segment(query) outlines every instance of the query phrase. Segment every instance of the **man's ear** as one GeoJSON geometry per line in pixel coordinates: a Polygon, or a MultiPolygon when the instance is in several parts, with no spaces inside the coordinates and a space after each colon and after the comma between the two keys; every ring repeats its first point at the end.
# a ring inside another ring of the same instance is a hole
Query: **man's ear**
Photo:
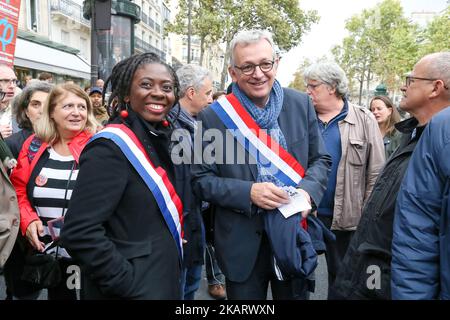
{"type": "Polygon", "coordinates": [[[129,103],[130,101],[129,95],[128,97],[127,95],[124,99],[125,104],[126,103],[129,103]]]}
{"type": "Polygon", "coordinates": [[[229,66],[228,69],[228,71],[232,79],[232,82],[237,82],[237,73],[235,69],[231,66],[229,66]]]}
{"type": "Polygon", "coordinates": [[[189,87],[186,91],[185,96],[190,100],[192,100],[194,95],[195,95],[195,89],[193,87],[189,87]]]}
{"type": "Polygon", "coordinates": [[[434,83],[433,89],[430,95],[430,97],[434,97],[433,98],[437,97],[442,94],[446,91],[445,87],[445,83],[442,80],[438,79],[440,80],[436,80],[434,83]]]}

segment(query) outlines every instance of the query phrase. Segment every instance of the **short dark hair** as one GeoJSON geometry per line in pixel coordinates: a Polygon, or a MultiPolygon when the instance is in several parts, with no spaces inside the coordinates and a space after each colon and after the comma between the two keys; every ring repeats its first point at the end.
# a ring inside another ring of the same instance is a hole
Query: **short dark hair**
{"type": "Polygon", "coordinates": [[[213,100],[217,100],[220,96],[225,95],[226,95],[226,92],[224,91],[218,91],[214,93],[213,96],[213,100]]]}
{"type": "Polygon", "coordinates": [[[42,81],[45,81],[49,79],[53,78],[52,74],[51,74],[47,72],[43,72],[39,75],[38,79],[42,81]]]}

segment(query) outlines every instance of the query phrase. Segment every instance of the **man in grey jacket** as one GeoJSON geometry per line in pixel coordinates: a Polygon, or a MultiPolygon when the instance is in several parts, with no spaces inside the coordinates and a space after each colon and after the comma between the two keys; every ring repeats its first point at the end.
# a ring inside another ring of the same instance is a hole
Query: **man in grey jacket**
{"type": "Polygon", "coordinates": [[[312,99],[317,115],[317,120],[328,152],[332,158],[332,165],[327,187],[324,196],[317,209],[319,219],[336,234],[336,243],[327,243],[327,250],[326,255],[330,287],[333,283],[352,236],[360,220],[363,204],[370,194],[376,179],[385,162],[384,145],[376,120],[369,110],[350,103],[347,98],[348,88],[348,81],[343,70],[335,62],[321,62],[310,66],[305,70],[304,77],[307,83],[307,92],[312,99]]]}

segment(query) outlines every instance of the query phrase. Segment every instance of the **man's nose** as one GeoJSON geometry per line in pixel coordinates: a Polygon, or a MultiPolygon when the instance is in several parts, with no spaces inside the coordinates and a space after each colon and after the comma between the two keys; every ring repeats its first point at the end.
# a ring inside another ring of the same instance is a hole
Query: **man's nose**
{"type": "Polygon", "coordinates": [[[252,76],[256,78],[260,78],[264,76],[264,74],[261,69],[260,66],[256,66],[254,71],[252,75],[252,76]]]}

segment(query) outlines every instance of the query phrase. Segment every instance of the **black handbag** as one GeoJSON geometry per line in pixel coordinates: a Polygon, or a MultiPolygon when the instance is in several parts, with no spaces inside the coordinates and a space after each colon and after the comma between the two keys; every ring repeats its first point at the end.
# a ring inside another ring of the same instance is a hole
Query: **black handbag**
{"type": "MultiPolygon", "coordinates": [[[[58,254],[59,248],[58,241],[55,241],[56,247],[56,252],[54,255],[33,251],[33,253],[25,256],[25,262],[23,271],[21,276],[21,280],[29,282],[41,289],[57,287],[62,282],[62,271],[58,259],[58,254]]],[[[67,195],[69,185],[75,165],[75,161],[74,161],[67,183],[64,197],[65,203],[62,209],[61,217],[64,217],[64,211],[68,204],[67,195]]]]}
{"type": "Polygon", "coordinates": [[[25,263],[21,279],[31,283],[37,287],[41,289],[47,288],[51,288],[55,287],[59,285],[62,279],[62,274],[60,266],[58,260],[55,256],[51,254],[39,253],[29,255],[25,256],[25,263]]]}

